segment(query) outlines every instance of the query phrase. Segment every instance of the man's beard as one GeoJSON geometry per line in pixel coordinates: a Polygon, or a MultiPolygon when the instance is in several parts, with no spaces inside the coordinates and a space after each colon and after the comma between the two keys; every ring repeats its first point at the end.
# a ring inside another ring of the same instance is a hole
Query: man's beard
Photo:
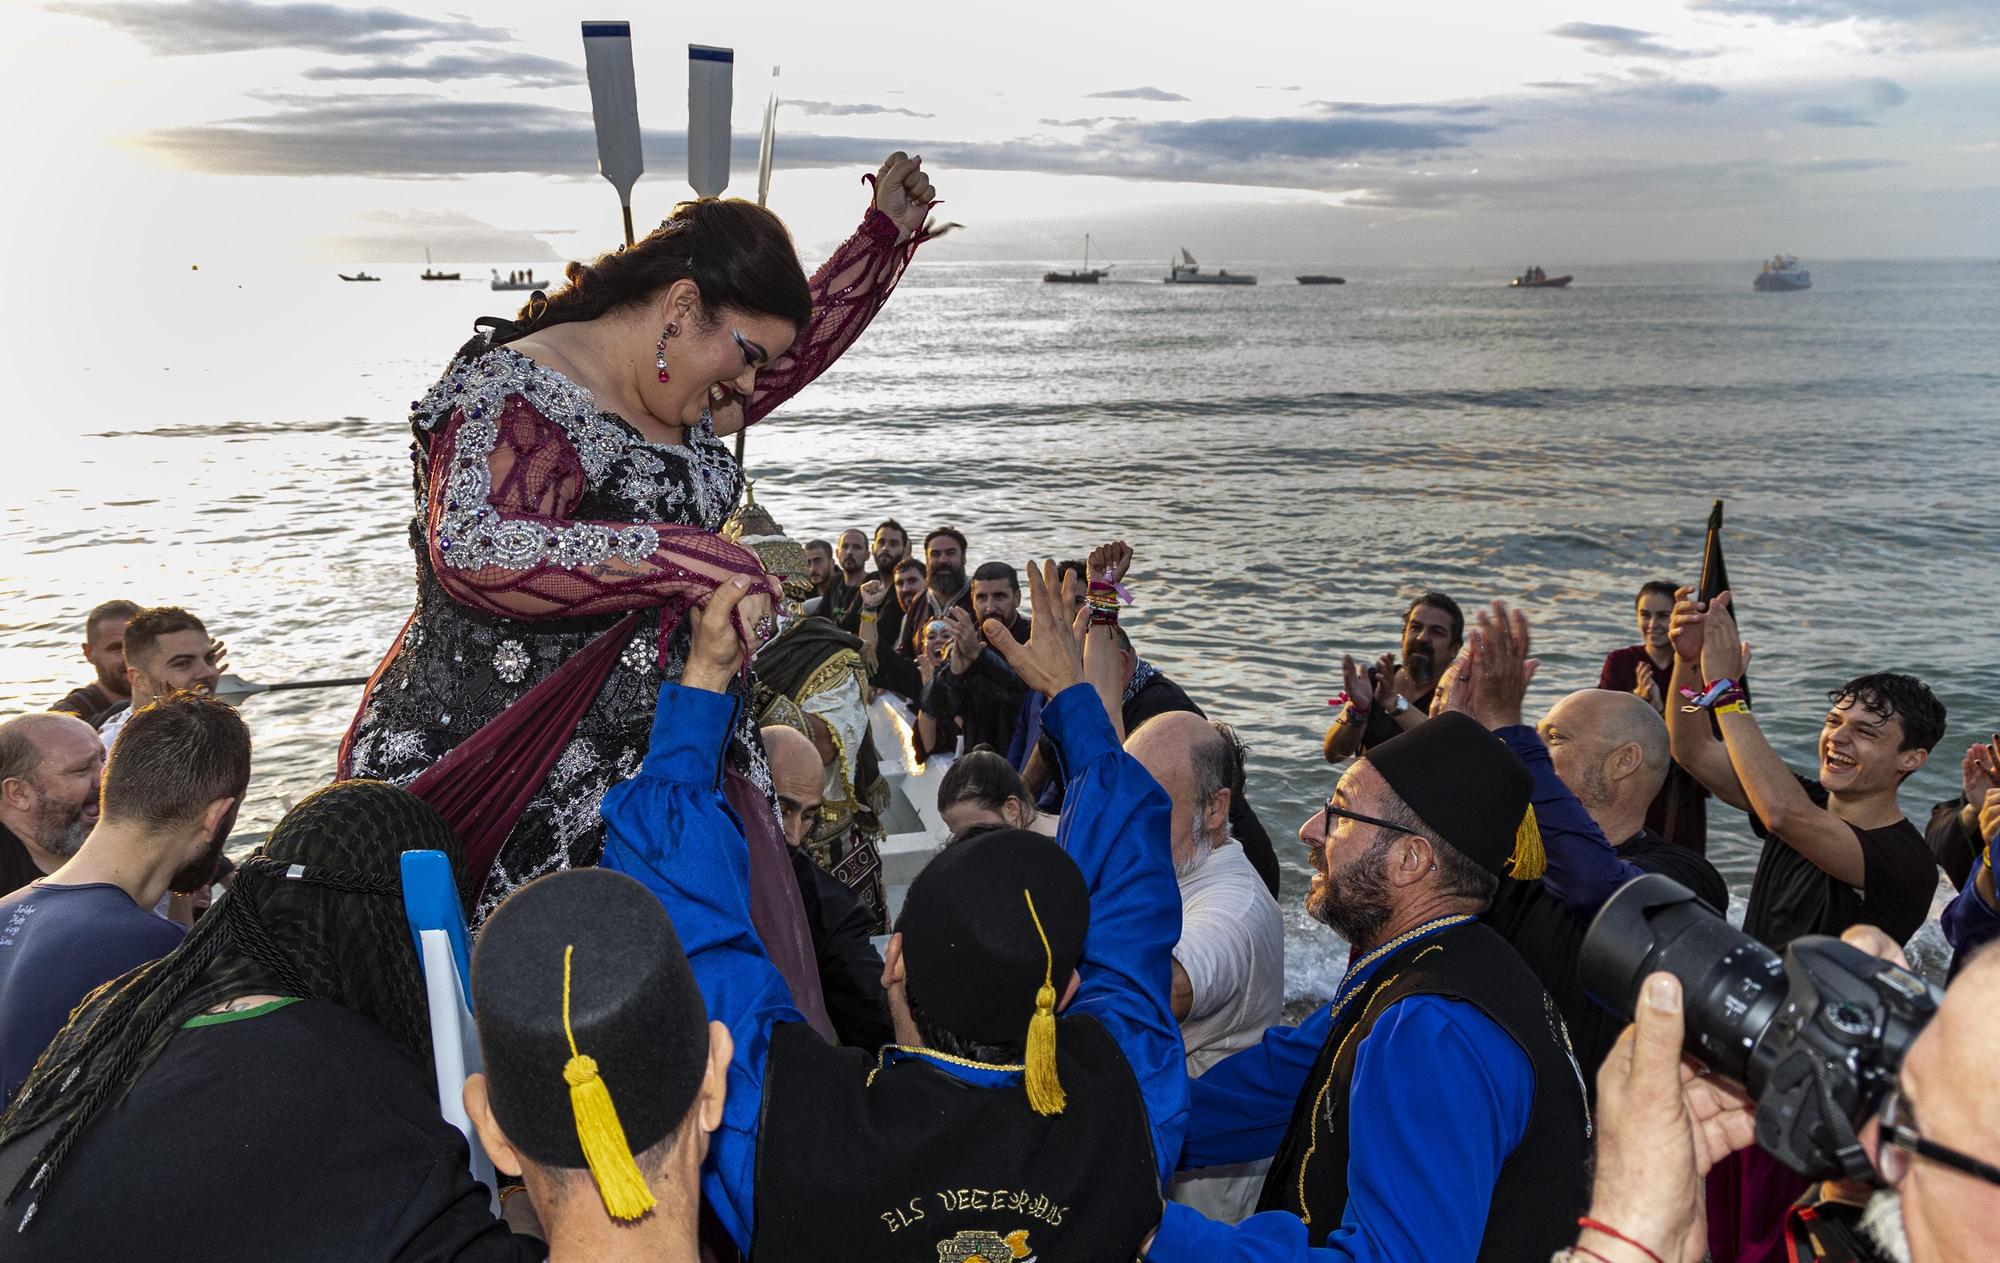
{"type": "Polygon", "coordinates": [[[232,809],[219,825],[209,843],[200,854],[176,871],[170,878],[169,889],[172,893],[182,895],[191,894],[212,883],[213,876],[236,818],[236,812],[232,809]]]}
{"type": "Polygon", "coordinates": [[[871,554],[879,575],[886,578],[893,574],[896,567],[904,558],[900,555],[893,555],[878,551],[871,554]]]}
{"type": "Polygon", "coordinates": [[[966,585],[964,571],[959,568],[939,564],[931,567],[927,577],[927,587],[934,594],[943,599],[954,599],[963,593],[966,585]]]}
{"type": "Polygon", "coordinates": [[[1415,684],[1426,687],[1434,683],[1437,676],[1436,661],[1427,645],[1419,644],[1405,646],[1404,661],[1404,670],[1415,684]]]}
{"type": "Polygon", "coordinates": [[[88,836],[91,826],[83,819],[89,801],[66,804],[47,794],[41,794],[36,805],[32,829],[35,841],[42,850],[66,859],[76,854],[88,836]]]}
{"type": "Polygon", "coordinates": [[[1874,1193],[1866,1204],[1860,1226],[1864,1234],[1875,1243],[1892,1263],[1911,1263],[1911,1253],[1903,1218],[1900,1192],[1885,1189],[1874,1193]]]}
{"type": "Polygon", "coordinates": [[[106,665],[97,665],[96,670],[96,682],[107,694],[117,697],[129,697],[129,681],[126,677],[122,666],[114,673],[106,665]]]}
{"type": "Polygon", "coordinates": [[[1208,829],[1203,819],[1198,816],[1192,823],[1191,834],[1192,848],[1185,860],[1175,861],[1176,879],[1184,881],[1199,872],[1217,848],[1230,840],[1227,827],[1219,831],[1212,831],[1208,829]]]}
{"type": "Polygon", "coordinates": [[[1324,858],[1314,865],[1322,870],[1323,882],[1318,892],[1308,895],[1307,914],[1331,928],[1350,944],[1357,946],[1373,943],[1390,916],[1387,875],[1389,840],[1385,837],[1373,844],[1365,854],[1339,872],[1324,868],[1324,858]]]}

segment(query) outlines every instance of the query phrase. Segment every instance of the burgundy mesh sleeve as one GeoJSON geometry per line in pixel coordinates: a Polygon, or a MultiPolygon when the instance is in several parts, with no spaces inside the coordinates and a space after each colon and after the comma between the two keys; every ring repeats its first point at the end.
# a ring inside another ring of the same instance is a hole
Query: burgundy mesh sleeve
{"type": "Polygon", "coordinates": [[[497,418],[471,419],[456,413],[432,445],[427,523],[429,554],[440,583],[453,598],[473,608],[503,617],[537,619],[581,616],[653,606],[664,606],[663,630],[674,625],[687,607],[735,575],[751,575],[772,588],[753,553],[695,526],[583,521],[571,516],[586,486],[584,469],[567,435],[520,396],[511,396],[497,418]]]}
{"type": "Polygon", "coordinates": [[[815,379],[857,340],[890,296],[918,247],[939,234],[927,228],[898,244],[896,222],[871,205],[858,229],[824,262],[811,279],[813,313],[810,322],[787,352],[757,374],[755,387],[745,409],[747,424],[756,423],[815,379]]]}

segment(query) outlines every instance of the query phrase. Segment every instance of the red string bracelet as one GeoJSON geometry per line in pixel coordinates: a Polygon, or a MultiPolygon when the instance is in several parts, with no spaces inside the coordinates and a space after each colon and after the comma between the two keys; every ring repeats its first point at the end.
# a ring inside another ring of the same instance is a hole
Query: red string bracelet
{"type": "Polygon", "coordinates": [[[1569,1253],[1585,1255],[1599,1263],[1612,1263],[1604,1256],[1582,1245],[1574,1245],[1569,1248],[1569,1253]]]}
{"type": "Polygon", "coordinates": [[[1637,1250],[1654,1263],[1665,1263],[1659,1255],[1639,1241],[1600,1221],[1584,1215],[1577,1220],[1578,1228],[1594,1230],[1637,1250]]]}

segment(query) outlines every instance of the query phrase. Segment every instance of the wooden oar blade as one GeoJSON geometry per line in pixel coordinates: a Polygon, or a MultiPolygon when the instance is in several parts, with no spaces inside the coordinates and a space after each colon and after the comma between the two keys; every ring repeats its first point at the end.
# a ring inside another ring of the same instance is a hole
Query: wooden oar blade
{"type": "Polygon", "coordinates": [[[636,88],[629,21],[588,21],[581,23],[587,74],[591,93],[600,171],[618,190],[622,203],[629,206],[631,189],[643,171],[641,135],[636,104],[636,88]]]}
{"type": "Polygon", "coordinates": [[[759,205],[767,205],[774,160],[775,130],[775,117],[779,102],[775,82],[779,74],[779,67],[772,68],[773,88],[766,105],[760,139],[758,187],[757,200],[759,205]]]}
{"type": "Polygon", "coordinates": [[[717,197],[727,188],[730,176],[730,132],[732,101],[733,49],[689,44],[688,121],[687,143],[689,182],[699,197],[717,197]]]}

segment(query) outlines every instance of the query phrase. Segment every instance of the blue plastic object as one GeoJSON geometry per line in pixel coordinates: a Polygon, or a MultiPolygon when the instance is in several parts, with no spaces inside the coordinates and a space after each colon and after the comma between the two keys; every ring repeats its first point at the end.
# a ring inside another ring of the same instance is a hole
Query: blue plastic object
{"type": "Polygon", "coordinates": [[[419,935],[424,930],[443,930],[449,935],[462,994],[469,1005],[471,996],[468,934],[448,857],[440,850],[405,851],[400,858],[406,920],[410,926],[413,945],[421,962],[423,951],[419,935]]]}

